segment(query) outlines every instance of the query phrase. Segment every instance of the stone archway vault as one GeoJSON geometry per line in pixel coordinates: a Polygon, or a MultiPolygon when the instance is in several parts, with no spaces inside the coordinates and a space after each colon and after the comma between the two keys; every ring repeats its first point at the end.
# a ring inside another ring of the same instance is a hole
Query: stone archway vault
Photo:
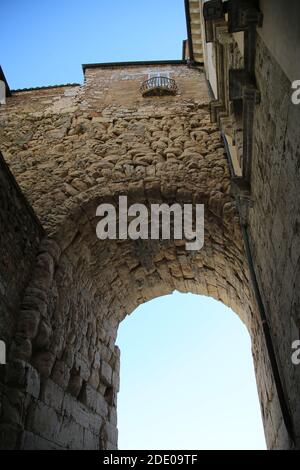
{"type": "MultiPolygon", "coordinates": [[[[20,422],[22,426],[21,448],[55,448],[114,449],[117,445],[116,398],[119,386],[119,367],[120,355],[115,343],[119,323],[141,303],[176,290],[211,296],[232,308],[246,324],[252,338],[255,352],[260,347],[257,336],[257,323],[249,289],[249,279],[242,248],[238,223],[234,210],[230,210],[228,220],[207,209],[205,217],[205,241],[203,249],[198,252],[187,252],[182,241],[99,241],[96,236],[96,208],[102,201],[115,203],[119,194],[125,194],[116,187],[114,196],[102,190],[95,198],[88,195],[80,197],[81,206],[72,210],[58,231],[42,241],[32,279],[25,294],[14,340],[11,350],[11,361],[12,378],[26,363],[27,389],[20,413],[20,422]]],[[[174,185],[160,186],[156,182],[145,189],[142,184],[133,185],[131,190],[126,193],[131,202],[157,203],[182,201],[183,192],[174,190],[174,185]]],[[[190,193],[186,190],[184,197],[186,203],[202,202],[205,195],[190,193]]],[[[255,367],[261,369],[258,360],[255,367]]]]}
{"type": "Polygon", "coordinates": [[[119,386],[119,351],[115,344],[117,325],[141,303],[176,290],[211,296],[232,308],[246,324],[252,339],[254,360],[264,425],[269,438],[269,446],[275,445],[277,429],[272,425],[272,416],[278,416],[278,403],[262,333],[249,283],[249,276],[235,203],[230,193],[230,174],[220,134],[209,118],[209,94],[203,71],[191,69],[181,62],[174,64],[162,64],[85,68],[85,86],[58,87],[14,93],[0,114],[0,137],[4,155],[21,187],[37,214],[47,234],[41,242],[30,281],[24,294],[15,329],[5,380],[5,391],[0,442],[4,448],[47,449],[61,448],[78,449],[111,449],[117,446],[116,398],[119,386]],[[119,195],[127,195],[130,203],[205,204],[205,241],[203,249],[198,252],[187,252],[182,241],[99,241],[96,236],[96,207],[103,202],[117,203],[119,195]],[[160,72],[171,72],[178,86],[177,96],[143,98],[139,93],[140,81],[159,67],[160,72]]]}

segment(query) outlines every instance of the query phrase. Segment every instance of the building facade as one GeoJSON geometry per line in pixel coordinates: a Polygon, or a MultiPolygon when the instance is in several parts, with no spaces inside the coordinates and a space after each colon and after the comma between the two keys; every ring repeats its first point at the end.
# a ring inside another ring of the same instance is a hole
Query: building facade
{"type": "Polygon", "coordinates": [[[85,83],[11,92],[1,70],[3,103],[0,107],[1,193],[0,338],[7,344],[7,365],[1,366],[0,387],[1,409],[0,441],[3,449],[115,449],[117,445],[117,395],[119,387],[120,352],[115,342],[119,323],[141,303],[176,290],[211,296],[232,308],[246,325],[251,337],[258,390],[267,442],[270,449],[299,449],[300,429],[299,403],[300,371],[291,359],[293,342],[299,339],[300,324],[299,307],[300,240],[299,235],[299,139],[300,107],[292,102],[292,85],[298,74],[297,63],[293,58],[300,44],[299,31],[293,22],[300,9],[293,0],[288,15],[280,0],[271,12],[267,2],[214,2],[186,1],[188,36],[181,61],[83,65],[85,83]],[[119,195],[126,195],[131,203],[205,204],[205,241],[203,250],[188,253],[182,240],[129,240],[99,241],[96,236],[96,208],[103,202],[117,205],[119,195]],[[283,54],[285,45],[293,46],[290,54],[283,54]],[[275,30],[282,39],[270,40],[275,30]],[[286,35],[286,23],[291,27],[286,35]]]}

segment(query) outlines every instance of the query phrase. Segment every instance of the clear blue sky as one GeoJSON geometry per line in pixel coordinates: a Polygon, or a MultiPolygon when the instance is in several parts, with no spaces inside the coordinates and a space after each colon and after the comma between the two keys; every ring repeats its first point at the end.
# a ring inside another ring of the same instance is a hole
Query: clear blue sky
{"type": "Polygon", "coordinates": [[[146,60],[181,59],[182,51],[182,40],[187,37],[183,0],[9,0],[0,0],[1,27],[0,32],[1,50],[0,61],[11,89],[77,82],[83,82],[81,63],[146,60]]]}
{"type": "Polygon", "coordinates": [[[252,360],[250,338],[246,328],[237,315],[220,303],[207,297],[174,293],[173,295],[159,298],[141,306],[121,323],[117,342],[121,350],[121,387],[118,400],[119,449],[201,449],[208,450],[223,449],[227,450],[266,449],[252,360]]]}
{"type": "MultiPolygon", "coordinates": [[[[248,335],[240,320],[222,305],[204,297],[176,295],[151,301],[121,324],[118,342],[122,350],[121,387],[119,398],[119,410],[120,448],[168,448],[172,449],[229,448],[265,448],[248,335]]],[[[181,59],[182,41],[187,36],[183,0],[1,0],[0,5],[1,28],[0,32],[1,50],[0,62],[12,89],[83,81],[81,63],[146,60],[181,59]]]]}

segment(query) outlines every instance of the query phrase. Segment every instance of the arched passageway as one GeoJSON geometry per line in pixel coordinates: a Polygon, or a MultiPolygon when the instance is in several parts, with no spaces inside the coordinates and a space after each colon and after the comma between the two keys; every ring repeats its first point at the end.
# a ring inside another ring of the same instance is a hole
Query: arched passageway
{"type": "Polygon", "coordinates": [[[261,407],[269,447],[275,447],[281,432],[280,442],[289,447],[282,421],[261,327],[252,295],[247,265],[235,202],[230,193],[230,178],[228,165],[219,131],[210,121],[208,88],[203,73],[179,64],[172,69],[181,93],[173,97],[155,97],[149,101],[142,99],[138,90],[146,67],[90,69],[87,73],[85,86],[39,91],[37,100],[34,92],[16,93],[5,111],[6,130],[3,140],[6,159],[43,225],[46,235],[40,245],[34,268],[22,301],[10,350],[5,402],[6,415],[2,429],[4,447],[25,448],[114,449],[117,445],[117,419],[116,398],[119,387],[119,350],[115,344],[118,327],[123,319],[141,304],[174,291],[210,296],[233,309],[247,326],[251,339],[261,407]],[[185,250],[185,241],[98,240],[96,234],[96,209],[102,203],[117,204],[120,195],[127,195],[129,203],[158,204],[205,204],[205,237],[203,250],[193,252],[185,250]],[[120,93],[120,82],[127,88],[120,93]],[[20,132],[22,139],[14,139],[20,132]],[[16,392],[19,400],[13,401],[16,392]]]}
{"type": "MultiPolygon", "coordinates": [[[[39,375],[40,388],[35,398],[27,402],[23,410],[26,429],[22,441],[25,449],[36,435],[34,447],[48,445],[52,447],[111,449],[117,447],[116,410],[116,398],[119,387],[119,349],[115,344],[118,327],[121,321],[138,306],[149,300],[171,293],[175,290],[210,296],[232,308],[247,326],[252,340],[256,372],[267,377],[268,371],[262,369],[266,359],[260,349],[262,339],[251,297],[247,270],[237,220],[232,209],[230,220],[218,217],[216,210],[205,209],[205,240],[203,249],[195,252],[185,250],[184,241],[173,240],[159,241],[144,240],[99,241],[95,235],[97,222],[96,209],[100,202],[114,202],[120,193],[116,191],[114,197],[102,190],[103,194],[85,201],[81,196],[81,208],[71,212],[57,232],[42,242],[33,276],[24,298],[22,311],[18,322],[16,335],[11,352],[12,358],[30,362],[39,375]]],[[[174,191],[174,185],[160,187],[155,183],[142,197],[139,186],[138,202],[143,202],[148,206],[152,201],[173,203],[184,197],[186,203],[195,203],[195,193],[174,191]]],[[[136,191],[126,192],[130,202],[137,202],[136,191]]],[[[263,383],[259,383],[260,398],[268,392],[263,383]]]]}

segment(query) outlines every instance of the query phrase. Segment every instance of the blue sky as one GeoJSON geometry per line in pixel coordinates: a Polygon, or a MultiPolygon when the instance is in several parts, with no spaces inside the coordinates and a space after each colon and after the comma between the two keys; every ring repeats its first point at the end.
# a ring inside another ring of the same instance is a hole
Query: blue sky
{"type": "MultiPolygon", "coordinates": [[[[119,444],[121,449],[144,448],[160,449],[265,448],[248,334],[242,323],[230,310],[211,299],[196,296],[175,294],[146,303],[121,324],[118,341],[122,351],[121,372],[121,391],[119,395],[119,444]]],[[[182,40],[187,38],[183,0],[84,0],[0,0],[1,28],[0,32],[1,48],[0,64],[12,89],[83,81],[81,63],[146,60],[181,59],[182,40]]]]}
{"type": "Polygon", "coordinates": [[[156,299],[141,306],[121,323],[117,343],[121,350],[121,386],[118,401],[119,449],[191,449],[208,450],[223,449],[227,450],[266,449],[251,352],[251,343],[247,329],[235,313],[220,303],[210,298],[188,294],[175,294],[156,299]]]}
{"type": "Polygon", "coordinates": [[[186,29],[183,0],[84,0],[0,0],[1,28],[0,32],[1,46],[0,65],[1,63],[11,89],[77,82],[81,83],[83,79],[81,64],[86,63],[124,61],[172,59],[181,59],[182,51],[182,40],[186,38],[186,29]]]}

